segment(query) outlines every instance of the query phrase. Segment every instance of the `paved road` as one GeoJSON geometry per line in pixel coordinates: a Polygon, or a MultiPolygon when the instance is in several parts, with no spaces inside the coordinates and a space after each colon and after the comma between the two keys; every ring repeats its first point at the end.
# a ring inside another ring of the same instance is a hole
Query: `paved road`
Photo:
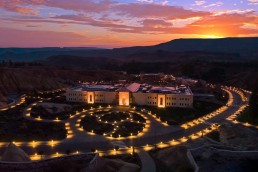
{"type": "MultiPolygon", "coordinates": [[[[48,145],[40,145],[34,148],[28,145],[20,146],[29,154],[34,154],[40,150],[44,150],[44,154],[53,154],[57,152],[66,152],[66,150],[74,151],[87,152],[91,151],[92,148],[95,148],[99,150],[108,150],[113,149],[112,140],[111,140],[99,135],[88,135],[85,131],[81,131],[77,130],[76,125],[76,121],[81,117],[79,115],[66,121],[70,123],[71,130],[73,131],[74,137],[66,139],[57,144],[56,146],[52,147],[48,145]]],[[[149,144],[156,144],[161,142],[165,142],[169,141],[173,139],[178,139],[183,137],[200,131],[208,127],[208,125],[204,123],[199,124],[195,126],[185,130],[179,127],[171,126],[164,126],[160,123],[155,120],[152,116],[145,114],[150,121],[150,126],[149,131],[142,136],[134,139],[129,139],[121,140],[128,146],[141,146],[149,144]]],[[[227,110],[216,116],[206,121],[208,122],[213,123],[220,123],[224,122],[226,118],[232,114],[238,109],[242,102],[240,96],[234,92],[232,92],[234,98],[233,105],[228,108],[227,110]]]]}
{"type": "Polygon", "coordinates": [[[156,166],[154,161],[151,156],[150,156],[148,152],[146,152],[143,148],[138,150],[138,154],[141,160],[142,164],[142,170],[140,171],[145,172],[155,172],[156,170],[156,166]]]}
{"type": "Polygon", "coordinates": [[[13,102],[3,107],[0,107],[0,111],[5,111],[16,107],[17,106],[18,106],[24,103],[25,101],[25,95],[23,95],[18,98],[14,100],[13,101],[13,102]]]}
{"type": "MultiPolygon", "coordinates": [[[[158,122],[151,116],[145,113],[146,116],[150,122],[150,125],[148,130],[143,136],[132,139],[127,139],[121,140],[128,146],[133,146],[137,147],[142,146],[149,144],[157,144],[157,143],[170,141],[173,139],[177,140],[178,139],[198,132],[208,127],[209,123],[223,123],[227,117],[228,117],[238,110],[240,105],[242,105],[241,97],[236,93],[232,92],[234,100],[232,105],[225,111],[218,115],[207,120],[203,123],[199,124],[188,129],[184,129],[179,127],[173,126],[165,126],[158,122]]],[[[78,127],[76,127],[77,120],[80,119],[83,113],[80,114],[63,122],[68,123],[73,135],[73,137],[64,140],[52,147],[46,144],[38,146],[34,148],[30,145],[26,145],[20,146],[29,154],[34,154],[40,150],[44,150],[44,154],[55,154],[56,152],[63,153],[69,150],[72,152],[78,151],[81,152],[90,152],[92,148],[96,148],[99,150],[108,150],[113,149],[112,140],[111,140],[99,135],[90,135],[83,131],[78,130],[78,127]]],[[[147,152],[142,148],[136,150],[138,151],[143,166],[142,169],[143,172],[150,172],[156,170],[155,164],[153,160],[147,152]]],[[[27,111],[24,111],[24,117],[27,119],[32,120],[34,119],[26,116],[27,111]]],[[[42,120],[42,122],[51,122],[48,120],[42,120]]]]}

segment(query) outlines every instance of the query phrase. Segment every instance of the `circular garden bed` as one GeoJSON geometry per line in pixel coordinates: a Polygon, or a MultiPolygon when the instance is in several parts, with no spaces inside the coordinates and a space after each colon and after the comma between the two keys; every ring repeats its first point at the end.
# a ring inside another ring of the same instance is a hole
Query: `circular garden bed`
{"type": "Polygon", "coordinates": [[[118,121],[125,120],[130,118],[130,115],[128,113],[122,112],[110,112],[108,113],[103,115],[99,118],[103,121],[113,122],[118,121]]]}
{"type": "Polygon", "coordinates": [[[104,135],[104,136],[116,138],[123,137],[135,136],[142,132],[145,127],[146,119],[145,119],[140,115],[136,113],[125,112],[115,111],[99,111],[89,114],[91,115],[87,115],[81,119],[80,123],[80,127],[82,127],[85,131],[100,135],[104,135]]]}

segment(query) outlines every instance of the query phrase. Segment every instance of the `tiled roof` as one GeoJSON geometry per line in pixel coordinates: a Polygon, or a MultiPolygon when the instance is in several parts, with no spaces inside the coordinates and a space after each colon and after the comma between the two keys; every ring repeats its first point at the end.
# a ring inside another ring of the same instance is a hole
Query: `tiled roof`
{"type": "Polygon", "coordinates": [[[137,83],[133,83],[126,87],[128,90],[130,90],[130,92],[137,92],[139,89],[141,85],[142,84],[137,83]]]}
{"type": "Polygon", "coordinates": [[[130,90],[125,87],[122,87],[118,89],[117,92],[132,92],[130,90]]]}

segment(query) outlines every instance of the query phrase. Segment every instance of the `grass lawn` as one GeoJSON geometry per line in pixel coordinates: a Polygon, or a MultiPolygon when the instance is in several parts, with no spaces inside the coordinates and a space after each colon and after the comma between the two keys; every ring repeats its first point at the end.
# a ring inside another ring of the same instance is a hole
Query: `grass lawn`
{"type": "Polygon", "coordinates": [[[163,122],[167,121],[169,125],[179,125],[197,118],[205,115],[211,112],[212,112],[222,106],[213,103],[201,102],[195,102],[193,108],[171,108],[173,107],[166,108],[162,108],[147,106],[141,107],[152,112],[152,114],[156,114],[163,122]]]}

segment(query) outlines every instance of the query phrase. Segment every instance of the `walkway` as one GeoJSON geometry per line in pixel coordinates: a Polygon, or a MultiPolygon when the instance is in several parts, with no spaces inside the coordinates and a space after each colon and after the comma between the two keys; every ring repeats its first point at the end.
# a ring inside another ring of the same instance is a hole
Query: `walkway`
{"type": "Polygon", "coordinates": [[[13,101],[13,102],[5,106],[1,107],[0,106],[0,111],[5,111],[16,107],[17,106],[18,106],[24,103],[25,101],[25,95],[23,95],[18,98],[14,100],[13,101]]]}
{"type": "Polygon", "coordinates": [[[142,148],[137,151],[137,152],[141,160],[142,166],[142,170],[140,171],[145,172],[154,172],[156,171],[156,167],[155,163],[153,159],[149,154],[148,152],[147,152],[142,148]]]}
{"type": "MultiPolygon", "coordinates": [[[[182,143],[188,139],[186,138],[200,137],[200,133],[209,127],[206,122],[211,123],[218,123],[220,124],[227,120],[226,118],[235,113],[239,109],[239,105],[243,105],[240,95],[235,92],[231,91],[233,98],[233,104],[230,105],[227,110],[224,111],[204,120],[203,122],[197,124],[186,129],[183,129],[179,127],[171,126],[165,126],[161,123],[157,121],[154,117],[146,113],[144,113],[150,121],[150,125],[148,131],[143,135],[141,137],[124,139],[123,142],[128,146],[134,146],[142,149],[143,146],[157,144],[164,145],[164,142],[169,142],[173,145],[178,143],[182,143]]],[[[76,127],[76,121],[81,118],[84,113],[80,113],[69,119],[64,121],[57,121],[62,122],[69,124],[69,129],[72,133],[71,136],[64,140],[59,141],[51,147],[51,142],[42,144],[39,142],[35,147],[31,147],[32,143],[26,142],[21,147],[29,154],[34,154],[38,152],[38,150],[43,150],[45,154],[52,155],[56,153],[60,156],[61,153],[65,153],[66,150],[82,152],[90,152],[92,148],[94,148],[104,153],[108,152],[109,150],[114,152],[114,147],[111,142],[114,141],[100,135],[90,135],[86,133],[88,132],[78,130],[78,127],[76,127]]],[[[23,115],[27,119],[34,120],[26,115],[30,110],[31,106],[25,110],[23,115]]],[[[142,152],[143,159],[147,161],[143,164],[148,164],[148,159],[144,152],[142,152]]],[[[4,143],[0,146],[0,150],[4,147],[4,143]]],[[[49,122],[46,120],[40,120],[43,122],[49,122]]],[[[148,166],[143,168],[150,168],[148,166]]],[[[88,112],[92,110],[88,110],[88,112]]]]}

